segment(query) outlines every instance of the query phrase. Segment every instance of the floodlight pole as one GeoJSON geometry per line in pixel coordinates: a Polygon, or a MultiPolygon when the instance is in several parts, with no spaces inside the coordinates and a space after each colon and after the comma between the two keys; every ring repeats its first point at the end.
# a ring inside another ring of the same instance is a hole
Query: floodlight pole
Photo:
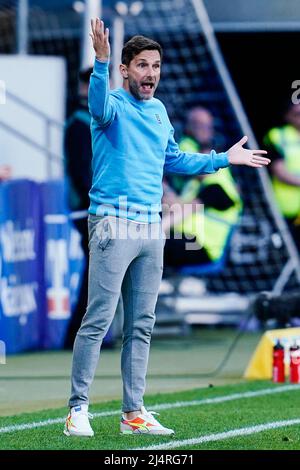
{"type": "Polygon", "coordinates": [[[28,0],[18,0],[17,11],[17,49],[17,54],[28,54],[28,19],[29,13],[28,0]]]}
{"type": "Polygon", "coordinates": [[[92,18],[101,18],[102,12],[102,0],[85,0],[85,6],[83,18],[82,38],[81,57],[81,69],[85,69],[93,66],[94,62],[95,55],[90,36],[89,35],[91,31],[91,26],[90,22],[92,18]]]}
{"type": "Polygon", "coordinates": [[[112,78],[113,88],[118,88],[122,86],[122,77],[119,71],[119,65],[121,62],[121,53],[123,46],[124,42],[125,30],[125,24],[123,16],[117,14],[113,21],[113,32],[112,55],[112,78]]]}

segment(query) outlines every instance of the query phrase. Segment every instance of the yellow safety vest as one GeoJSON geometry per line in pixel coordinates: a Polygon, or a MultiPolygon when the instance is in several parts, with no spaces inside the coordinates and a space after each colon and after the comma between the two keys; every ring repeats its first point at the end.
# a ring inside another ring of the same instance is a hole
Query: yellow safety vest
{"type": "Polygon", "coordinates": [[[242,202],[229,168],[219,170],[216,174],[206,176],[202,181],[194,178],[187,184],[182,194],[183,200],[188,203],[195,198],[202,187],[218,184],[234,203],[229,209],[222,211],[212,208],[204,209],[204,213],[195,213],[185,218],[184,221],[178,224],[174,228],[175,232],[179,233],[183,233],[187,236],[192,236],[196,237],[197,243],[206,250],[211,260],[216,261],[222,256],[229,235],[234,227],[238,224],[239,218],[242,208],[242,202]]]}
{"type": "MultiPolygon", "coordinates": [[[[292,125],[286,125],[280,128],[274,128],[269,131],[264,140],[265,144],[271,143],[284,158],[285,165],[288,171],[295,175],[300,176],[300,134],[292,125]]],[[[283,215],[288,218],[294,218],[300,215],[300,187],[290,185],[281,181],[274,175],[272,179],[273,188],[278,205],[283,215]]]]}
{"type": "Polygon", "coordinates": [[[191,137],[187,136],[185,136],[180,140],[179,147],[180,145],[180,150],[184,152],[196,152],[194,153],[200,152],[199,146],[198,142],[191,137]]]}

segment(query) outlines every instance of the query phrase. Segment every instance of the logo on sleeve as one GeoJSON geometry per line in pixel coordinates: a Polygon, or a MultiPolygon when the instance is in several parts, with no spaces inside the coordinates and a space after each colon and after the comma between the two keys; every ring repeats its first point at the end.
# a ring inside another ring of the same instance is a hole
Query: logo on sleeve
{"type": "Polygon", "coordinates": [[[162,124],[161,118],[160,118],[159,114],[155,114],[155,116],[157,120],[158,123],[161,124],[162,124]]]}

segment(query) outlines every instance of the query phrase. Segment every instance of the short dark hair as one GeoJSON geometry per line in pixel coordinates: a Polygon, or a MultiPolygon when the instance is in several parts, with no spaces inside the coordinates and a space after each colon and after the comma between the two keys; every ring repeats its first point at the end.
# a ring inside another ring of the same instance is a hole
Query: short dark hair
{"type": "Polygon", "coordinates": [[[122,63],[128,66],[133,58],[140,53],[145,50],[157,50],[159,53],[162,61],[162,49],[161,45],[157,42],[149,38],[139,35],[133,37],[128,41],[127,41],[122,50],[122,55],[121,59],[122,63]]]}

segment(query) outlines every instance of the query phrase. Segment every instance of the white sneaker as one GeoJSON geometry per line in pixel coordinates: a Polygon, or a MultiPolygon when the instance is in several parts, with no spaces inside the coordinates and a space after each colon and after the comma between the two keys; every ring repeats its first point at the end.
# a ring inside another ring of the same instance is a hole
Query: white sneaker
{"type": "Polygon", "coordinates": [[[174,431],[163,426],[155,419],[153,415],[160,415],[152,411],[148,411],[142,406],[141,412],[137,417],[131,420],[127,420],[123,414],[120,425],[120,432],[123,434],[140,434],[163,435],[169,435],[174,434],[174,431]]]}
{"type": "Polygon", "coordinates": [[[90,437],[94,436],[94,432],[91,427],[89,421],[90,417],[92,420],[92,415],[88,411],[88,405],[77,405],[79,406],[72,407],[67,417],[63,433],[68,436],[75,436],[90,437]]]}

